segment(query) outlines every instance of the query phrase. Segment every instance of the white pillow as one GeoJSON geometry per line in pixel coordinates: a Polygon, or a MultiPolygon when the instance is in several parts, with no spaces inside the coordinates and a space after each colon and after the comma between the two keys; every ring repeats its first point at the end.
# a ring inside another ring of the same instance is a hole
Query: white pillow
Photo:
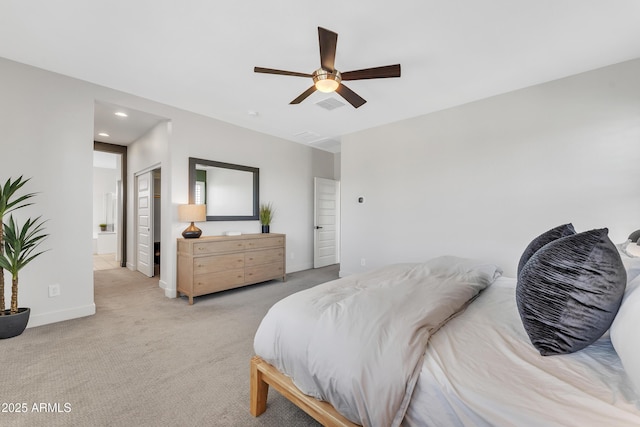
{"type": "Polygon", "coordinates": [[[621,259],[624,265],[627,272],[627,283],[629,283],[633,280],[640,275],[640,247],[634,243],[632,243],[628,240],[627,242],[620,244],[616,245],[618,249],[621,259]],[[628,249],[630,245],[634,245],[633,253],[629,252],[628,249]],[[638,253],[638,256],[633,254],[638,253]]]}
{"type": "Polygon", "coordinates": [[[640,324],[640,277],[637,277],[628,283],[621,306],[611,326],[610,331],[611,341],[622,362],[623,367],[631,380],[638,394],[640,395],[640,342],[637,331],[640,324]]]}
{"type": "Polygon", "coordinates": [[[629,243],[625,248],[625,252],[629,257],[636,258],[640,257],[640,245],[639,245],[635,243],[629,243]]]}

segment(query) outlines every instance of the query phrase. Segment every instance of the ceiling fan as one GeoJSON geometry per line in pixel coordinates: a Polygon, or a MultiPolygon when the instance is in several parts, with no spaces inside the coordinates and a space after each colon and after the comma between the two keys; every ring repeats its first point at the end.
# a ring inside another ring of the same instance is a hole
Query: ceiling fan
{"type": "Polygon", "coordinates": [[[327,93],[335,91],[356,108],[362,106],[366,101],[342,83],[341,81],[368,79],[400,77],[401,72],[399,64],[356,70],[342,73],[334,68],[337,40],[338,34],[318,26],[321,67],[310,74],[259,67],[254,67],[254,72],[259,73],[273,74],[312,78],[315,84],[289,103],[297,105],[317,90],[327,93]]]}

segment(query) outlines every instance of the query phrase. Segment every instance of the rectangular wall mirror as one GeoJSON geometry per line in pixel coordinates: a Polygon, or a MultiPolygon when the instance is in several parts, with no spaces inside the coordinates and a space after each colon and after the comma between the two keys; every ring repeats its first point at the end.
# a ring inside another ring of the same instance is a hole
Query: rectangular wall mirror
{"type": "Polygon", "coordinates": [[[259,168],[195,158],[189,158],[189,168],[190,204],[206,204],[207,221],[222,221],[255,220],[259,219],[259,168]]]}

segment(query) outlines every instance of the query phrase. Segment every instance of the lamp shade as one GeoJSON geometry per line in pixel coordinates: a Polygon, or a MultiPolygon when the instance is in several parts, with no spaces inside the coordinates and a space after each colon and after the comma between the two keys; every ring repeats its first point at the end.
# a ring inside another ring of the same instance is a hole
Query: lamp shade
{"type": "Polygon", "coordinates": [[[178,217],[179,221],[184,222],[199,222],[206,221],[206,205],[202,204],[187,204],[183,205],[178,205],[178,217]]]}

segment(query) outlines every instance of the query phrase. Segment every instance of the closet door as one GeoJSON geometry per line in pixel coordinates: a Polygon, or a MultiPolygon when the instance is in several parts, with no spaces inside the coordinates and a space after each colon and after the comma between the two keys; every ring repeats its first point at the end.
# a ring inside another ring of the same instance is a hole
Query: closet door
{"type": "Polygon", "coordinates": [[[153,219],[153,172],[149,171],[141,174],[136,175],[136,187],[137,191],[136,198],[137,205],[136,216],[137,250],[137,270],[149,277],[154,277],[154,239],[153,232],[154,228],[153,219]]]}
{"type": "Polygon", "coordinates": [[[338,249],[338,244],[339,238],[338,234],[339,202],[339,183],[334,180],[316,177],[314,180],[314,195],[315,199],[314,206],[314,268],[324,267],[339,262],[338,249]]]}

